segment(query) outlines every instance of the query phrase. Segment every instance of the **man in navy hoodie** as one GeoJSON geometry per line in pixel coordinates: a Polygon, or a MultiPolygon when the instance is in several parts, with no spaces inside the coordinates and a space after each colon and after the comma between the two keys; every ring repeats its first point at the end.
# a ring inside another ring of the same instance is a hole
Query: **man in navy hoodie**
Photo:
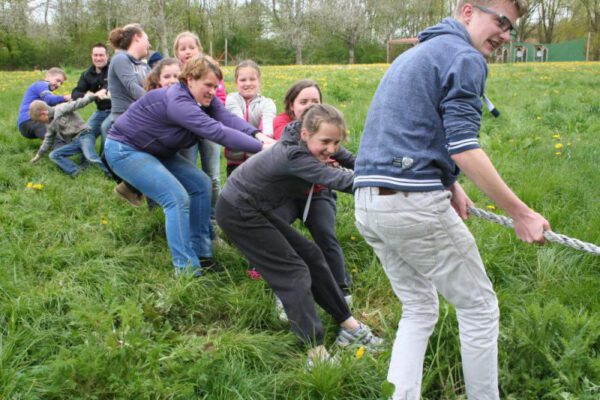
{"type": "Polygon", "coordinates": [[[420,44],[396,59],[380,83],[370,107],[355,166],[355,191],[356,223],[362,234],[378,255],[395,293],[402,303],[402,315],[392,353],[388,378],[395,386],[394,399],[419,399],[424,357],[428,341],[438,318],[438,292],[455,306],[459,325],[466,394],[469,399],[499,399],[497,345],[499,318],[497,298],[485,270],[473,237],[462,220],[468,217],[467,209],[472,203],[456,180],[460,169],[491,199],[513,218],[517,236],[527,242],[543,242],[543,231],[550,228],[547,221],[521,201],[502,180],[478,142],[487,69],[485,58],[507,41],[517,19],[527,11],[526,0],[460,0],[452,16],[419,34],[420,44]]]}

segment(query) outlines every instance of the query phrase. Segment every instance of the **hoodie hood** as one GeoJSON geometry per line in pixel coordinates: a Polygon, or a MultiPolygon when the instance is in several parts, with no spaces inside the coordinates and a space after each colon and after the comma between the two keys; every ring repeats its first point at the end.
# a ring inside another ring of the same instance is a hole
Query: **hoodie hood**
{"type": "Polygon", "coordinates": [[[295,120],[288,124],[285,128],[280,141],[288,145],[304,145],[304,142],[301,140],[300,133],[302,125],[302,120],[295,120]]]}
{"type": "Polygon", "coordinates": [[[419,33],[418,36],[419,42],[421,43],[441,35],[455,35],[465,40],[467,43],[472,44],[470,36],[464,25],[456,19],[448,17],[444,19],[438,24],[430,27],[419,33]]]}

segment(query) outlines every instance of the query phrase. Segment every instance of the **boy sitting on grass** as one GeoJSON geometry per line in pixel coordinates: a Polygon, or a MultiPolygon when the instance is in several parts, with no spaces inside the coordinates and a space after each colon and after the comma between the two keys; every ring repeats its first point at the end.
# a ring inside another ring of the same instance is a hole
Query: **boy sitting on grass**
{"type": "Polygon", "coordinates": [[[85,160],[99,167],[105,174],[110,175],[95,150],[95,136],[76,110],[84,107],[96,99],[103,99],[108,97],[106,88],[94,93],[89,93],[83,98],[53,107],[42,101],[37,100],[32,102],[29,108],[29,113],[32,120],[48,125],[44,139],[36,155],[31,159],[31,163],[37,163],[45,153],[51,149],[57,135],[61,135],[64,139],[70,143],[51,152],[49,158],[71,177],[78,175],[83,168],[67,157],[81,153],[85,160]]]}
{"type": "Polygon", "coordinates": [[[54,95],[52,92],[58,89],[67,79],[65,72],[59,68],[51,68],[46,72],[44,80],[37,81],[30,86],[25,93],[19,109],[18,122],[18,128],[23,137],[30,139],[38,138],[43,139],[46,132],[46,125],[31,120],[28,113],[28,110],[32,102],[36,100],[41,100],[52,106],[69,101],[71,97],[70,95],[54,95]]]}

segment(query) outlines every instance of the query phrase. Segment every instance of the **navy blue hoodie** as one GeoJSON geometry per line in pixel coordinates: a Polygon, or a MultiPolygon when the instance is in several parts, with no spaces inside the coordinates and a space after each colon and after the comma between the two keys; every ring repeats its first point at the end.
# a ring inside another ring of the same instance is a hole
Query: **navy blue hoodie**
{"type": "Polygon", "coordinates": [[[453,184],[459,172],[450,156],[464,151],[479,148],[478,137],[482,112],[482,102],[487,74],[487,66],[483,55],[472,46],[469,34],[460,22],[452,18],[446,18],[439,24],[429,28],[419,34],[420,44],[399,56],[392,64],[380,83],[369,110],[356,161],[354,187],[386,187],[394,190],[412,192],[442,190],[453,184]]]}

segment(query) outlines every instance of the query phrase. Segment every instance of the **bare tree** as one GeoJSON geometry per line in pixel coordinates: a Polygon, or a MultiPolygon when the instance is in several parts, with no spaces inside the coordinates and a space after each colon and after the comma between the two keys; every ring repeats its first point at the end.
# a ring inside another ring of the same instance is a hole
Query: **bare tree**
{"type": "Polygon", "coordinates": [[[332,0],[327,2],[323,2],[318,9],[319,21],[335,36],[342,40],[348,49],[348,64],[355,64],[355,48],[360,38],[365,35],[369,28],[372,20],[374,10],[367,7],[367,0],[332,0]]]}
{"type": "Polygon", "coordinates": [[[588,28],[590,33],[593,34],[593,39],[591,49],[591,59],[596,60],[600,59],[600,0],[578,0],[584,8],[586,12],[588,23],[588,28]]]}
{"type": "Polygon", "coordinates": [[[291,44],[295,51],[295,62],[299,65],[303,63],[302,53],[310,34],[310,20],[314,0],[271,0],[271,10],[274,22],[274,30],[282,40],[291,44]]]}
{"type": "Polygon", "coordinates": [[[538,29],[535,19],[539,14],[538,9],[542,0],[529,0],[529,6],[528,11],[526,14],[519,18],[515,27],[517,32],[517,41],[524,41],[532,36],[533,32],[538,29]]]}
{"type": "Polygon", "coordinates": [[[539,37],[542,42],[547,43],[553,42],[555,29],[560,19],[564,16],[567,9],[568,0],[539,0],[539,5],[537,9],[539,17],[538,27],[539,37]]]}

